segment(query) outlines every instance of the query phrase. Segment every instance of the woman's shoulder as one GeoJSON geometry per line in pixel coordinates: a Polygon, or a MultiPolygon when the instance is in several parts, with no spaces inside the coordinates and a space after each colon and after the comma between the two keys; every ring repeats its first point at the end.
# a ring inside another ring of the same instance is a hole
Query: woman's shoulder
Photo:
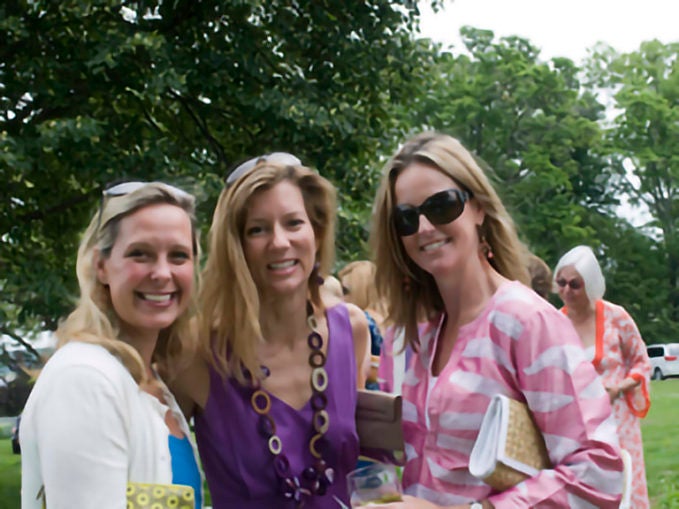
{"type": "Polygon", "coordinates": [[[626,309],[622,306],[602,299],[603,306],[605,311],[617,317],[625,317],[630,316],[626,309]]]}
{"type": "Polygon", "coordinates": [[[327,317],[345,316],[350,321],[353,327],[357,323],[365,323],[367,328],[367,319],[363,310],[354,304],[346,302],[340,299],[333,299],[324,299],[325,312],[327,317]]]}
{"type": "Polygon", "coordinates": [[[515,334],[520,330],[529,330],[546,326],[566,327],[570,322],[567,317],[549,302],[536,293],[532,289],[517,281],[513,281],[504,284],[496,293],[487,311],[486,320],[500,325],[504,328],[511,328],[515,334]]]}
{"type": "Polygon", "coordinates": [[[521,282],[515,281],[508,281],[498,289],[493,297],[491,304],[492,309],[518,315],[525,315],[529,316],[534,313],[539,313],[543,312],[560,314],[556,308],[550,303],[521,282]]]}
{"type": "Polygon", "coordinates": [[[45,401],[67,401],[77,403],[78,409],[94,408],[103,401],[110,403],[116,401],[134,400],[139,393],[139,387],[129,372],[117,358],[100,345],[74,341],[63,346],[56,351],[39,374],[29,400],[34,405],[43,405],[45,401]]]}
{"type": "Polygon", "coordinates": [[[73,366],[78,365],[89,366],[106,371],[114,369],[118,369],[123,366],[118,359],[102,345],[80,341],[71,341],[58,349],[52,356],[48,362],[48,365],[57,366],[73,366]]]}
{"type": "Polygon", "coordinates": [[[346,302],[342,298],[332,294],[325,292],[321,294],[322,303],[323,301],[323,306],[327,309],[331,309],[346,302]]]}
{"type": "Polygon", "coordinates": [[[50,378],[61,376],[65,373],[77,371],[79,377],[90,378],[104,378],[116,384],[122,383],[136,385],[131,375],[118,358],[101,345],[79,341],[71,341],[58,349],[50,358],[38,377],[43,379],[43,383],[50,378]]]}
{"type": "Polygon", "coordinates": [[[365,312],[359,307],[354,304],[345,302],[338,305],[346,307],[347,312],[348,316],[353,328],[360,327],[368,329],[368,319],[365,312]]]}

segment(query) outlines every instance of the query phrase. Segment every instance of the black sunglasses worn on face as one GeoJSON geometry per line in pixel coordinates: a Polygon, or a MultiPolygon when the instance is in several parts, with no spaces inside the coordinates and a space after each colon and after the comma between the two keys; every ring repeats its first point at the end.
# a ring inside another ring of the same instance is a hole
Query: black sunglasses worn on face
{"type": "Polygon", "coordinates": [[[583,284],[580,280],[576,279],[571,279],[573,280],[568,281],[565,279],[561,278],[556,281],[557,285],[561,288],[565,288],[563,287],[568,286],[573,290],[577,290],[581,288],[582,288],[583,284]]]}
{"type": "Polygon", "coordinates": [[[405,204],[397,205],[393,213],[395,229],[400,236],[409,236],[415,234],[419,228],[419,219],[420,215],[424,215],[431,224],[438,225],[446,224],[455,220],[462,214],[466,202],[472,198],[472,193],[468,191],[464,191],[457,189],[449,189],[433,194],[425,199],[420,206],[405,204]]]}
{"type": "Polygon", "coordinates": [[[296,166],[301,166],[302,164],[301,160],[294,155],[284,152],[273,152],[273,153],[262,155],[248,160],[236,167],[228,176],[225,181],[225,184],[228,189],[234,182],[257,166],[257,164],[264,162],[269,162],[277,164],[296,166]]]}

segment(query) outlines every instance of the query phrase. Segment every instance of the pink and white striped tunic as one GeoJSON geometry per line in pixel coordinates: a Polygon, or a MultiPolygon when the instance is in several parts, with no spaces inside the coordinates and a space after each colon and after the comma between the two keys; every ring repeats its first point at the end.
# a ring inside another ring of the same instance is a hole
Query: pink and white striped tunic
{"type": "MultiPolygon", "coordinates": [[[[403,418],[407,462],[404,469],[403,482],[406,493],[443,505],[463,504],[474,500],[489,499],[497,509],[517,509],[538,507],[563,508],[617,508],[621,498],[622,470],[616,428],[607,394],[591,363],[586,360],[579,338],[569,320],[531,290],[516,281],[503,285],[491,299],[482,313],[470,323],[461,326],[449,360],[437,378],[431,376],[431,367],[443,316],[420,328],[420,347],[410,360],[403,384],[403,418]],[[498,392],[527,403],[543,433],[554,469],[542,471],[537,475],[502,493],[497,493],[468,472],[469,457],[483,417],[492,396],[498,392]]],[[[390,359],[386,359],[381,374],[387,378],[390,359]]]]}

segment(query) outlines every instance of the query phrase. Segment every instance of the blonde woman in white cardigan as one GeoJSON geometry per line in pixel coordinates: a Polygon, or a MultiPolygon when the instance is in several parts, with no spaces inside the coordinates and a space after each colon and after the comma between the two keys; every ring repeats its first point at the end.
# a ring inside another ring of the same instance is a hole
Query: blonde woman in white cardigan
{"type": "Polygon", "coordinates": [[[99,211],[94,215],[80,245],[76,267],[80,289],[79,304],[57,331],[59,348],[43,369],[25,407],[20,434],[22,449],[22,509],[51,509],[120,508],[126,506],[128,483],[177,484],[193,487],[195,495],[194,507],[200,508],[202,480],[186,420],[154,368],[182,355],[190,313],[198,248],[193,196],[163,183],[127,182],[104,191],[99,211]]]}

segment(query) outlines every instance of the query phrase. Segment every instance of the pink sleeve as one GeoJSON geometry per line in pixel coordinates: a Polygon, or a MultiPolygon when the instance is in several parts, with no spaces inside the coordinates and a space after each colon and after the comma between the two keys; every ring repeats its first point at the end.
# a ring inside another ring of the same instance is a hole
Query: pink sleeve
{"type": "Polygon", "coordinates": [[[504,492],[492,495],[488,498],[497,509],[517,509],[533,507],[580,507],[617,508],[621,497],[622,475],[622,463],[616,432],[616,425],[606,391],[592,364],[586,360],[580,341],[570,321],[560,313],[544,311],[527,313],[521,331],[502,331],[502,319],[490,329],[493,342],[504,343],[512,358],[515,397],[526,400],[545,439],[553,469],[540,471],[537,475],[504,492]]]}
{"type": "Polygon", "coordinates": [[[386,330],[383,336],[383,341],[380,353],[380,358],[378,370],[378,382],[381,390],[387,392],[393,392],[394,386],[394,361],[393,352],[395,332],[395,326],[389,326],[386,330]]]}
{"type": "Polygon", "coordinates": [[[640,383],[634,390],[626,392],[626,400],[631,412],[638,417],[645,417],[650,407],[649,382],[651,367],[645,344],[634,321],[624,308],[614,305],[615,318],[614,319],[619,331],[621,347],[621,352],[627,368],[627,375],[640,383]]]}

